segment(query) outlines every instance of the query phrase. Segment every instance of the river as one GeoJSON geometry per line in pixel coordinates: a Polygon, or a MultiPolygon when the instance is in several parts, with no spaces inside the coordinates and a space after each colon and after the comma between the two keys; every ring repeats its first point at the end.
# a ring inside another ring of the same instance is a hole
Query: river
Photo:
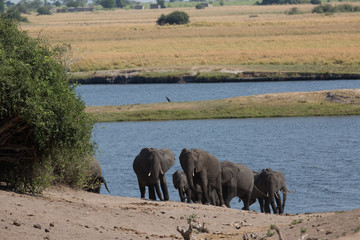
{"type": "MultiPolygon", "coordinates": [[[[360,154],[360,116],[341,117],[274,118],[218,120],[200,120],[153,122],[135,122],[97,123],[93,137],[99,146],[98,158],[102,165],[104,174],[112,195],[140,198],[140,194],[136,176],[132,168],[132,162],[143,147],[169,148],[175,153],[176,159],[175,164],[166,174],[171,201],[180,201],[177,191],[172,185],[172,175],[177,169],[181,169],[178,158],[182,148],[201,148],[216,156],[220,161],[227,160],[241,163],[256,171],[269,167],[284,172],[289,190],[296,191],[288,194],[285,212],[296,213],[348,210],[360,207],[360,194],[358,187],[360,164],[359,158],[360,154]]],[[[251,83],[193,84],[114,85],[84,85],[77,89],[87,105],[108,105],[146,103],[164,101],[166,96],[176,101],[186,101],[214,99],[274,92],[308,91],[347,88],[360,88],[360,80],[343,80],[341,81],[322,81],[251,83]]],[[[230,203],[235,209],[244,206],[235,199],[230,203]]],[[[251,205],[251,210],[259,210],[258,203],[251,205]]],[[[108,194],[103,187],[101,194],[108,194]]]]}

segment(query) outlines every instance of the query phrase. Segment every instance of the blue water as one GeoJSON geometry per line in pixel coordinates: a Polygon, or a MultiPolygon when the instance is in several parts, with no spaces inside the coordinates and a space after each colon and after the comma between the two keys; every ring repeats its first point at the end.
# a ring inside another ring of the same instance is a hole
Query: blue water
{"type": "Polygon", "coordinates": [[[93,85],[82,85],[76,88],[77,93],[81,95],[86,104],[95,106],[102,105],[120,105],[144,103],[166,102],[166,96],[175,102],[210,100],[268,93],[290,92],[311,91],[339,89],[349,89],[360,88],[360,80],[331,80],[329,81],[297,81],[291,82],[287,81],[273,82],[255,82],[233,83],[210,83],[166,84],[115,84],[93,85]]]}
{"type": "MultiPolygon", "coordinates": [[[[94,138],[98,144],[101,153],[97,156],[103,167],[103,171],[112,195],[140,198],[140,194],[136,176],[132,168],[132,162],[141,149],[145,147],[169,148],[175,153],[176,159],[175,164],[166,174],[169,190],[170,200],[179,201],[178,193],[172,184],[171,176],[177,169],[181,169],[178,157],[183,148],[201,148],[216,156],[220,161],[227,160],[243,164],[256,171],[268,167],[282,171],[285,175],[288,188],[296,192],[288,195],[285,212],[296,213],[349,210],[360,207],[359,175],[360,171],[360,116],[350,116],[346,117],[319,117],[216,120],[169,121],[163,122],[134,122],[102,123],[98,124],[94,132],[94,138]]],[[[242,208],[243,204],[234,199],[230,204],[235,208],[242,208]]],[[[251,210],[259,210],[258,202],[251,206],[251,210]]],[[[101,189],[101,194],[108,194],[105,189],[101,189]]]]}

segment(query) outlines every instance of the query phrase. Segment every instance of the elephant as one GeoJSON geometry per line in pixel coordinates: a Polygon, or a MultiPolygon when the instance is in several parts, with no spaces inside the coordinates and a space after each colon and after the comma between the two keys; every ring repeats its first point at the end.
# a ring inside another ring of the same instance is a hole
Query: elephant
{"type": "Polygon", "coordinates": [[[107,184],[102,174],[100,162],[95,158],[93,158],[93,160],[91,163],[90,171],[91,171],[90,177],[88,182],[87,183],[87,187],[84,188],[86,191],[100,194],[100,191],[102,183],[104,183],[106,190],[110,193],[109,188],[108,190],[107,184]]]}
{"type": "Polygon", "coordinates": [[[175,189],[177,189],[178,190],[181,202],[185,202],[185,198],[187,199],[187,203],[191,203],[192,198],[191,200],[192,195],[191,194],[191,190],[188,184],[186,176],[184,172],[179,170],[177,170],[173,175],[173,182],[175,189]]]}
{"type": "Polygon", "coordinates": [[[288,190],[285,181],[285,176],[279,171],[274,171],[270,168],[261,170],[261,172],[254,172],[254,190],[251,199],[251,203],[253,203],[258,199],[261,211],[261,212],[270,213],[270,204],[275,215],[278,213],[280,214],[284,213],[285,204],[287,196],[288,190]],[[283,201],[281,204],[281,197],[279,191],[283,192],[283,201]],[[275,207],[275,200],[277,205],[275,207]]]}
{"type": "Polygon", "coordinates": [[[239,163],[236,164],[232,162],[228,161],[221,162],[222,176],[222,185],[224,201],[226,206],[230,208],[230,202],[235,196],[239,197],[239,199],[243,200],[244,204],[243,210],[249,210],[250,202],[254,184],[254,179],[252,170],[246,166],[239,163]]]}
{"type": "Polygon", "coordinates": [[[210,204],[209,192],[215,189],[219,199],[219,205],[224,207],[224,202],[222,194],[221,175],[220,162],[216,157],[205,151],[200,149],[190,149],[184,148],[181,153],[179,157],[182,169],[183,169],[186,175],[189,186],[193,193],[197,195],[197,199],[202,199],[203,204],[210,204]],[[195,188],[198,184],[201,188],[201,192],[195,188]]]}
{"type": "Polygon", "coordinates": [[[175,156],[173,152],[167,148],[163,148],[159,150],[156,148],[143,148],[140,152],[135,158],[133,164],[133,169],[137,176],[140,191],[142,199],[145,199],[145,188],[147,185],[149,192],[149,199],[156,200],[155,189],[158,196],[161,201],[169,201],[169,195],[166,181],[165,174],[174,164],[175,160],[175,156]],[[162,194],[159,187],[159,180],[161,185],[162,194]]]}

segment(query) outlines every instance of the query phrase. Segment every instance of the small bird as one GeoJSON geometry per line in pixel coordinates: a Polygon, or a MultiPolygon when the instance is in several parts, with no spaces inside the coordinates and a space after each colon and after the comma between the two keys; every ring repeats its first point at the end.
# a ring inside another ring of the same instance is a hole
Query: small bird
{"type": "Polygon", "coordinates": [[[168,102],[171,102],[171,100],[166,96],[165,96],[168,102]]]}

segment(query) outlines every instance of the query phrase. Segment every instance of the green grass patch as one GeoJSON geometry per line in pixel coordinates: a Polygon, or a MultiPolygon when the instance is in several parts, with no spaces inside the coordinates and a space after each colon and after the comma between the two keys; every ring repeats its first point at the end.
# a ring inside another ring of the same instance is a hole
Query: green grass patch
{"type": "Polygon", "coordinates": [[[180,102],[126,105],[120,106],[93,106],[87,107],[86,112],[94,117],[97,122],[136,121],[154,121],[177,120],[204,119],[220,119],[243,118],[285,117],[329,116],[356,115],[360,115],[360,90],[335,90],[333,91],[326,91],[295,93],[285,93],[258,95],[217,100],[189,102],[180,102]]]}

